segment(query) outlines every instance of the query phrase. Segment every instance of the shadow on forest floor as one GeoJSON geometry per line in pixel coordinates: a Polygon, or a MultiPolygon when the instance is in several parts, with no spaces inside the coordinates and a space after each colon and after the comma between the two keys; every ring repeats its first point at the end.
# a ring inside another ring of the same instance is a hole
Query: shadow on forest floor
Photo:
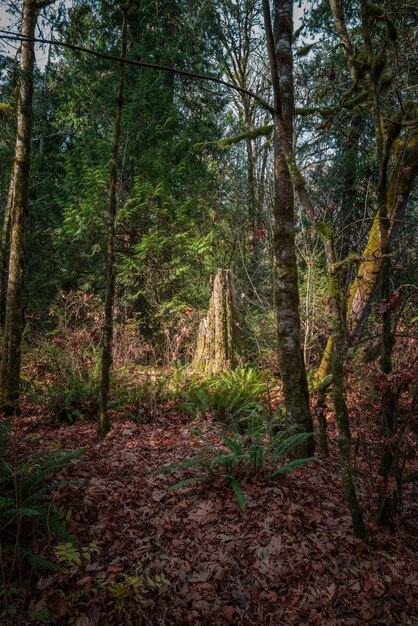
{"type": "Polygon", "coordinates": [[[111,433],[102,441],[97,439],[95,423],[87,421],[62,426],[41,416],[21,417],[16,421],[19,456],[41,449],[88,447],[88,452],[60,474],[80,482],[63,487],[55,496],[55,503],[71,510],[70,529],[81,546],[94,546],[89,560],[83,558],[63,572],[34,573],[23,583],[30,586],[29,596],[31,613],[44,611],[43,623],[89,625],[123,624],[182,625],[228,624],[241,625],[305,625],[414,624],[418,580],[416,564],[416,507],[412,485],[404,486],[403,507],[396,534],[390,535],[375,524],[377,470],[378,428],[362,407],[357,405],[353,422],[361,443],[355,457],[355,475],[360,498],[365,511],[369,537],[366,542],[354,538],[339,476],[334,426],[330,421],[331,455],[267,483],[255,477],[242,481],[248,505],[243,513],[223,482],[205,483],[166,493],[174,477],[165,475],[146,477],[148,471],[178,459],[192,435],[193,421],[181,414],[167,411],[146,424],[136,424],[121,417],[115,417],[111,433]],[[150,605],[141,613],[135,603],[135,571],[153,578],[163,572],[170,582],[148,595],[150,605]],[[111,600],[99,590],[98,580],[112,581],[111,600]]]}

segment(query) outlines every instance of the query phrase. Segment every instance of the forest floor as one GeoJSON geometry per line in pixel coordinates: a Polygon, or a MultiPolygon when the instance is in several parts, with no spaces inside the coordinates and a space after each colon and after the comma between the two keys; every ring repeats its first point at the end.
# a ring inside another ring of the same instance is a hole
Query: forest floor
{"type": "Polygon", "coordinates": [[[66,426],[26,408],[17,422],[19,456],[38,450],[87,448],[87,453],[60,474],[77,481],[64,487],[55,494],[55,504],[71,510],[70,529],[81,546],[91,550],[90,560],[85,558],[65,571],[31,574],[29,596],[32,613],[47,611],[43,623],[105,626],[109,624],[194,625],[304,625],[418,625],[417,508],[413,484],[404,485],[403,504],[396,531],[392,534],[376,525],[377,497],[378,407],[353,399],[352,420],[357,445],[354,462],[356,481],[367,524],[368,540],[355,539],[339,475],[335,427],[330,416],[329,428],[331,451],[329,459],[319,459],[289,474],[267,482],[255,476],[241,481],[249,504],[243,513],[228,488],[223,482],[196,484],[168,494],[166,488],[176,480],[173,476],[164,474],[146,478],[148,471],[180,458],[193,433],[192,419],[167,408],[157,412],[147,423],[137,424],[119,414],[114,416],[110,435],[99,441],[95,422],[85,421],[66,426]],[[171,583],[151,593],[142,619],[134,610],[137,597],[129,578],[137,573],[153,577],[163,572],[171,583]],[[103,578],[113,581],[113,603],[96,587],[103,578]]]}

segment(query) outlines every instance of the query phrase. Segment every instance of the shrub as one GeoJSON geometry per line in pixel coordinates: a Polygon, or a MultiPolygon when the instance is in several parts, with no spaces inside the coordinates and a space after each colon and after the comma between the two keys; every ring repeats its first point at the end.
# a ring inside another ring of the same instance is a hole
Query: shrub
{"type": "Polygon", "coordinates": [[[97,376],[91,375],[84,377],[75,375],[67,378],[61,382],[53,384],[47,388],[44,400],[47,411],[52,413],[57,417],[65,422],[72,423],[78,419],[83,419],[87,417],[96,416],[99,408],[100,392],[100,382],[97,376]]]}
{"type": "Polygon", "coordinates": [[[37,565],[49,565],[16,539],[23,539],[22,528],[25,522],[26,528],[31,527],[35,524],[43,526],[50,532],[68,540],[72,538],[60,513],[45,496],[55,491],[67,482],[49,480],[56,472],[68,466],[75,459],[79,457],[85,452],[84,447],[74,451],[57,450],[35,453],[25,460],[13,462],[8,457],[8,450],[10,446],[11,420],[4,420],[0,425],[0,483],[1,487],[0,506],[0,529],[4,554],[11,553],[17,550],[19,557],[26,557],[37,565]]]}
{"type": "Polygon", "coordinates": [[[210,412],[218,419],[223,421],[240,416],[244,416],[269,403],[269,392],[274,385],[274,381],[270,373],[253,368],[247,367],[224,372],[218,375],[202,379],[195,377],[190,380],[184,391],[185,400],[181,405],[184,410],[192,415],[196,416],[210,412]]]}
{"type": "Polygon", "coordinates": [[[188,469],[193,471],[194,475],[183,479],[169,487],[169,492],[186,486],[215,478],[220,478],[229,485],[241,509],[244,510],[246,505],[245,497],[239,478],[249,474],[263,474],[266,480],[294,470],[312,460],[314,457],[292,460],[286,460],[291,451],[312,435],[296,432],[296,426],[284,426],[279,418],[271,420],[255,412],[246,417],[246,429],[242,431],[240,420],[231,419],[228,425],[213,424],[205,427],[198,426],[195,431],[191,456],[184,457],[177,462],[153,470],[148,476],[164,473],[175,473],[188,469]]]}
{"type": "Polygon", "coordinates": [[[145,370],[137,372],[117,370],[112,385],[111,400],[110,398],[109,408],[122,411],[135,421],[143,421],[153,415],[156,411],[159,405],[169,398],[171,394],[168,388],[169,380],[166,376],[153,370],[145,370]]]}

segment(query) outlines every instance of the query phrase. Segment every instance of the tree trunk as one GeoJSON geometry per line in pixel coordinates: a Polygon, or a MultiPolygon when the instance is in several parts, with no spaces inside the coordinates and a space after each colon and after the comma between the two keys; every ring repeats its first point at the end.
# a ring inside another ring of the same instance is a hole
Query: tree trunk
{"type": "MultiPolygon", "coordinates": [[[[0,401],[2,410],[10,414],[18,410],[21,356],[21,342],[24,324],[23,293],[26,223],[28,214],[31,140],[32,122],[33,80],[34,56],[34,42],[23,38],[21,45],[20,72],[20,83],[17,113],[17,133],[15,153],[13,201],[10,242],[9,271],[6,304],[2,361],[0,371],[0,401]]],[[[37,14],[37,5],[31,0],[24,0],[22,14],[22,37],[33,38],[37,14]]]]}
{"type": "Polygon", "coordinates": [[[193,366],[203,368],[210,373],[214,373],[242,365],[243,361],[241,353],[241,336],[239,318],[233,274],[230,270],[220,269],[215,276],[208,314],[200,323],[195,354],[193,361],[193,366]]]}
{"type": "Polygon", "coordinates": [[[333,391],[333,401],[338,429],[338,444],[340,456],[340,472],[351,515],[354,532],[356,536],[364,538],[366,533],[362,512],[357,496],[355,485],[352,474],[350,453],[351,439],[349,415],[345,399],[344,382],[344,363],[346,351],[346,340],[344,318],[344,301],[342,291],[341,268],[336,269],[332,259],[336,256],[330,239],[327,243],[330,256],[328,264],[328,288],[331,296],[333,323],[333,344],[332,367],[333,391]]]}
{"type": "MultiPolygon", "coordinates": [[[[110,193],[109,202],[106,277],[105,316],[103,335],[103,341],[101,365],[101,387],[99,413],[99,435],[103,437],[110,431],[110,423],[108,415],[108,403],[110,383],[110,373],[112,362],[113,325],[113,315],[115,284],[114,251],[115,229],[117,210],[117,197],[118,171],[124,90],[125,74],[125,63],[121,61],[118,92],[116,100],[116,107],[114,137],[110,179],[110,193]]],[[[121,59],[126,58],[127,36],[127,10],[123,8],[121,43],[121,59]]]]}
{"type": "MultiPolygon", "coordinates": [[[[255,259],[253,258],[256,248],[256,232],[258,224],[256,202],[256,185],[255,164],[253,139],[249,137],[245,139],[247,158],[247,182],[248,204],[248,220],[249,224],[248,241],[248,247],[250,254],[250,262],[253,266],[255,259]]],[[[244,115],[244,119],[246,128],[251,128],[253,121],[250,109],[250,105],[247,97],[243,97],[244,115]]]]}
{"type": "MultiPolygon", "coordinates": [[[[376,77],[370,71],[370,85],[373,98],[373,111],[376,130],[376,150],[379,179],[377,192],[378,210],[378,228],[380,252],[382,259],[380,263],[381,285],[381,298],[383,302],[388,300],[390,289],[391,259],[390,234],[391,222],[388,204],[388,167],[391,151],[392,142],[389,133],[385,133],[382,114],[379,99],[379,86],[376,77]]],[[[394,443],[396,402],[389,383],[386,388],[382,390],[382,432],[384,443],[381,461],[381,473],[384,479],[384,491],[380,495],[380,510],[378,516],[381,523],[392,529],[399,499],[400,478],[397,469],[397,451],[394,443]],[[397,487],[389,492],[388,484],[390,477],[397,479],[397,487]]],[[[387,378],[392,370],[392,354],[394,342],[391,326],[391,310],[389,306],[383,309],[381,320],[382,326],[383,352],[380,366],[383,375],[387,378]]],[[[368,14],[366,0],[361,0],[361,13],[363,33],[366,52],[369,58],[374,58],[373,42],[372,37],[373,24],[368,14]]],[[[412,167],[417,165],[413,162],[412,167]]]]}
{"type": "MultiPolygon", "coordinates": [[[[413,188],[418,169],[418,131],[412,125],[404,142],[397,139],[401,126],[400,122],[414,119],[415,110],[412,104],[407,103],[400,111],[389,124],[390,131],[387,135],[386,157],[388,164],[392,145],[395,166],[386,184],[385,197],[385,206],[380,205],[371,227],[367,243],[362,254],[363,259],[360,263],[354,280],[349,290],[346,302],[346,315],[349,333],[353,338],[361,334],[370,309],[370,305],[382,268],[384,260],[381,242],[381,228],[382,218],[386,219],[390,233],[390,242],[395,238],[398,227],[397,222],[402,216],[413,188]],[[390,138],[394,128],[395,136],[390,138]]],[[[345,20],[340,0],[329,0],[336,30],[339,35],[353,80],[357,79],[352,57],[353,50],[345,24],[345,20]]],[[[329,356],[332,351],[332,339],[330,336],[317,375],[319,381],[324,379],[330,372],[329,356]]],[[[372,102],[377,130],[382,121],[376,118],[376,102],[372,102]]],[[[365,39],[369,38],[367,47],[371,48],[371,37],[365,32],[365,39]]],[[[377,85],[371,85],[370,93],[377,93],[377,85]]],[[[378,154],[378,162],[382,160],[383,156],[378,154]]],[[[381,177],[379,173],[379,187],[381,184],[381,177]]],[[[379,152],[384,152],[382,146],[379,152]]]]}
{"type": "Polygon", "coordinates": [[[0,247],[0,329],[4,331],[5,317],[6,294],[7,284],[7,271],[8,251],[10,224],[12,211],[14,191],[14,165],[13,167],[7,200],[4,212],[1,234],[0,247]]]}
{"type": "MultiPolygon", "coordinates": [[[[308,388],[300,336],[300,324],[298,278],[295,244],[295,205],[292,178],[285,150],[292,156],[293,119],[294,113],[292,43],[292,4],[275,2],[275,22],[274,37],[272,32],[270,10],[268,0],[263,0],[263,8],[273,85],[275,93],[275,121],[276,131],[274,161],[275,196],[274,201],[274,248],[277,274],[276,293],[278,328],[278,346],[279,366],[283,383],[286,411],[289,418],[298,425],[301,431],[313,432],[313,424],[309,404],[308,388]]],[[[312,455],[314,450],[313,436],[295,450],[295,456],[303,457],[312,455]]]]}
{"type": "Polygon", "coordinates": [[[411,132],[403,146],[403,142],[398,142],[395,152],[395,157],[397,164],[387,184],[387,192],[383,214],[380,206],[372,225],[366,246],[363,253],[364,260],[359,265],[355,280],[350,288],[347,304],[347,316],[350,334],[354,336],[359,334],[362,329],[377,282],[382,269],[384,259],[381,241],[381,222],[385,215],[389,222],[388,226],[391,231],[396,223],[395,220],[401,216],[412,191],[418,168],[418,131],[411,132]]]}
{"type": "MultiPolygon", "coordinates": [[[[305,184],[294,158],[292,143],[284,125],[282,105],[281,83],[279,79],[278,64],[275,52],[275,44],[271,24],[269,0],[263,0],[263,11],[275,103],[274,124],[276,132],[282,143],[281,145],[294,187],[314,226],[316,231],[321,237],[328,269],[330,293],[334,316],[334,345],[333,362],[334,374],[338,380],[334,398],[334,402],[339,430],[340,454],[340,463],[341,473],[351,513],[355,533],[361,536],[365,536],[365,531],[360,507],[357,499],[354,482],[352,481],[349,451],[349,418],[343,391],[343,384],[344,376],[342,356],[344,352],[344,331],[341,301],[341,286],[339,272],[335,274],[336,264],[332,230],[320,220],[307,192],[305,184]]],[[[280,6],[280,13],[284,14],[291,12],[291,3],[286,3],[280,6]]],[[[291,46],[286,45],[290,40],[291,30],[282,47],[291,55],[291,46]]],[[[283,289],[279,276],[278,289],[283,289]]],[[[312,429],[312,419],[309,412],[310,425],[312,429]]],[[[301,347],[299,342],[299,353],[301,356],[301,347]]]]}

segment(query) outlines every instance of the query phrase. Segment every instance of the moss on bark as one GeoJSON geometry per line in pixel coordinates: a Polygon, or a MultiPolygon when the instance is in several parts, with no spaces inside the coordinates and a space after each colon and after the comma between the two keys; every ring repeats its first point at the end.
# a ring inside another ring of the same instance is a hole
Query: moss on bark
{"type": "Polygon", "coordinates": [[[16,412],[18,408],[20,385],[21,343],[24,324],[23,291],[26,227],[29,205],[29,188],[32,116],[34,49],[33,39],[36,24],[37,6],[32,0],[25,0],[23,4],[22,17],[22,34],[25,38],[21,43],[20,82],[17,113],[17,129],[13,181],[13,202],[11,220],[9,267],[3,345],[3,354],[0,372],[1,409],[8,413],[16,412]]]}

